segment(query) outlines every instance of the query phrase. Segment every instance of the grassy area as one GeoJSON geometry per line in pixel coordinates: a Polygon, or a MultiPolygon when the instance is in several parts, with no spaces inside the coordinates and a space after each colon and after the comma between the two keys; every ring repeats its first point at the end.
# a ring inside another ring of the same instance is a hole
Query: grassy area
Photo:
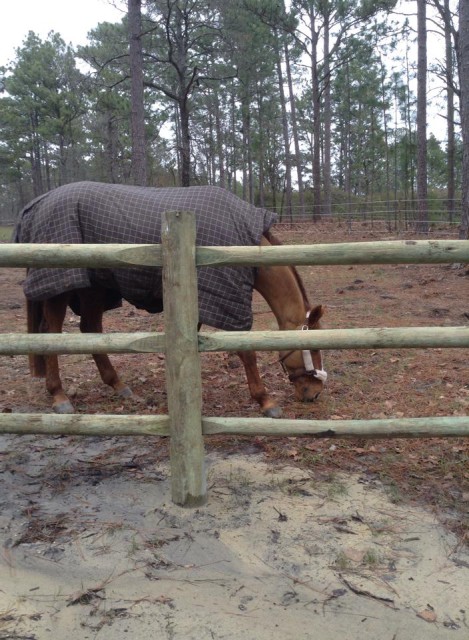
{"type": "Polygon", "coordinates": [[[0,242],[11,242],[11,238],[13,231],[14,226],[10,225],[6,226],[0,225],[0,242]]]}

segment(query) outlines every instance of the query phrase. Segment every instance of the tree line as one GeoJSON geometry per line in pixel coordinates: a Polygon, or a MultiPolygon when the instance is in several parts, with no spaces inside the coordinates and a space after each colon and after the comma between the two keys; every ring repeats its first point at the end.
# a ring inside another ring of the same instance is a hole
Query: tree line
{"type": "Polygon", "coordinates": [[[468,129],[460,126],[468,117],[468,23],[466,1],[458,0],[296,0],[127,0],[125,17],[118,23],[100,23],[89,33],[87,43],[72,49],[57,32],[43,40],[32,31],[16,50],[15,58],[0,70],[0,198],[0,217],[13,220],[19,208],[32,198],[62,184],[83,179],[153,186],[208,184],[224,186],[256,205],[274,207],[288,217],[293,211],[316,220],[338,209],[346,213],[355,205],[363,207],[380,200],[385,211],[404,206],[426,231],[435,198],[444,199],[447,221],[454,222],[461,210],[461,238],[468,235],[468,170],[468,129]],[[428,103],[437,91],[445,124],[445,141],[427,134],[428,103]],[[437,31],[443,45],[440,57],[428,56],[427,35],[437,31]],[[427,79],[432,79],[432,96],[428,93],[427,79]]]}

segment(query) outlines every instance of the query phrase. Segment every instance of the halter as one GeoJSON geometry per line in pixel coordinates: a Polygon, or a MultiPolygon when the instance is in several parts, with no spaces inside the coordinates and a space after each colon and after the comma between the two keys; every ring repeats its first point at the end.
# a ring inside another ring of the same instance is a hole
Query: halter
{"type": "MultiPolygon", "coordinates": [[[[311,376],[325,383],[327,379],[327,372],[323,369],[322,356],[320,352],[321,364],[321,368],[317,370],[314,366],[310,350],[302,350],[302,355],[304,366],[305,367],[297,368],[290,372],[288,372],[285,361],[290,355],[296,351],[295,349],[288,352],[278,360],[291,382],[302,376],[311,376]]],[[[306,331],[310,329],[308,323],[306,323],[301,326],[301,330],[306,331]]],[[[308,320],[311,311],[306,311],[306,320],[308,320]]]]}

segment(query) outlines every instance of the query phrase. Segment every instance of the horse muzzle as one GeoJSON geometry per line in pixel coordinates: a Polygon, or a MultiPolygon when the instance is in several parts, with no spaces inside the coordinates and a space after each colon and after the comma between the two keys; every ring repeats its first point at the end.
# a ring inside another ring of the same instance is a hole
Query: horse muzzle
{"type": "Polygon", "coordinates": [[[313,402],[317,400],[323,389],[327,378],[327,375],[325,371],[316,369],[308,371],[305,369],[297,369],[297,370],[290,372],[288,376],[294,386],[296,399],[302,402],[313,402]]]}
{"type": "Polygon", "coordinates": [[[292,355],[295,351],[290,351],[280,359],[281,364],[288,376],[289,381],[294,385],[296,399],[302,402],[314,402],[319,396],[327,380],[327,373],[322,367],[322,356],[319,354],[320,369],[314,366],[312,354],[310,350],[301,350],[301,358],[303,366],[291,368],[284,361],[292,355]]]}

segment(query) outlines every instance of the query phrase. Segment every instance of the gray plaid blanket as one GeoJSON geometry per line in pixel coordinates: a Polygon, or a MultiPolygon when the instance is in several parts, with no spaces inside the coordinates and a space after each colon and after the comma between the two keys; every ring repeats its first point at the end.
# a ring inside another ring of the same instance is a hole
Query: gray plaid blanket
{"type": "MultiPolygon", "coordinates": [[[[262,234],[268,230],[275,221],[275,214],[252,206],[224,189],[208,186],[181,188],[152,188],[85,182],[79,182],[60,187],[37,198],[26,206],[20,214],[15,233],[15,241],[23,243],[116,243],[159,244],[161,240],[161,213],[172,210],[190,210],[196,215],[197,244],[208,246],[248,246],[259,245],[262,234]]],[[[120,306],[123,298],[135,306],[151,312],[162,312],[162,280],[160,268],[137,267],[116,269],[54,268],[31,268],[22,286],[27,299],[41,301],[67,291],[99,284],[107,289],[106,309],[120,306]]],[[[252,324],[251,303],[255,269],[243,267],[203,267],[198,270],[199,321],[203,324],[226,330],[249,330],[252,324]]]]}

